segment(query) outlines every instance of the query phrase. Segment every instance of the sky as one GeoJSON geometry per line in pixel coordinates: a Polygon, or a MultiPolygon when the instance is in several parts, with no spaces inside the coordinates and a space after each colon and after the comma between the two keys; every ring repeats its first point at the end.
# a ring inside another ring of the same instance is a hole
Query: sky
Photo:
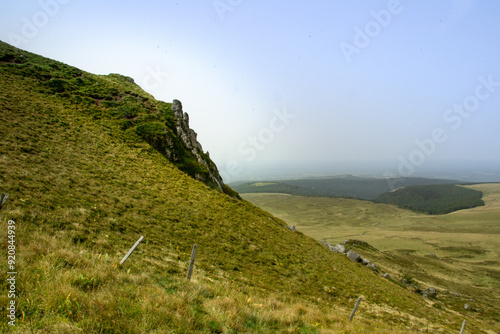
{"type": "Polygon", "coordinates": [[[12,1],[0,0],[0,39],[21,48],[97,74],[119,73],[134,78],[135,82],[157,99],[168,102],[179,98],[203,147],[217,164],[226,183],[249,177],[271,166],[297,167],[295,171],[312,166],[343,167],[343,171],[376,169],[380,175],[417,176],[430,167],[472,165],[481,162],[491,170],[500,171],[500,11],[500,1],[451,0],[435,1],[387,0],[377,1],[345,0],[287,1],[239,0],[157,1],[109,0],[34,0],[12,1]]]}

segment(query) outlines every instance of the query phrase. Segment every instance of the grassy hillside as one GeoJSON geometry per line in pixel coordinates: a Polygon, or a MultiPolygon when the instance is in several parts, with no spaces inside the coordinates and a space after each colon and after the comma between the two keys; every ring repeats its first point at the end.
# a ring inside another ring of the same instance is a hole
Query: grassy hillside
{"type": "Polygon", "coordinates": [[[350,199],[307,197],[273,194],[243,194],[244,198],[296,227],[300,231],[319,240],[324,240],[334,245],[349,239],[356,239],[368,242],[376,251],[359,248],[355,250],[376,264],[382,272],[387,272],[394,278],[410,278],[422,288],[434,287],[440,291],[440,298],[432,302],[438,307],[449,309],[484,323],[482,329],[491,328],[491,333],[500,332],[500,308],[498,304],[498,296],[500,292],[500,273],[499,269],[500,243],[500,184],[481,184],[466,187],[482,192],[485,206],[455,212],[448,214],[437,216],[416,213],[390,205],[350,199]],[[463,306],[468,303],[475,311],[465,311],[463,306]]]}
{"type": "MultiPolygon", "coordinates": [[[[1,54],[15,54],[0,59],[0,191],[11,195],[0,213],[1,238],[0,281],[7,282],[7,276],[8,222],[15,221],[16,269],[15,298],[8,297],[9,284],[2,284],[0,294],[0,328],[2,332],[23,333],[410,333],[415,332],[454,333],[463,321],[464,312],[450,312],[433,307],[420,297],[337,254],[332,253],[312,238],[286,228],[283,221],[245,201],[235,199],[196,180],[181,170],[183,165],[171,162],[138,131],[137,118],[114,118],[104,96],[99,104],[81,105],[67,89],[78,84],[78,77],[92,83],[91,91],[111,90],[112,103],[134,98],[144,106],[136,117],[158,120],[156,112],[163,105],[168,118],[168,106],[156,100],[121,76],[95,76],[1,44],[1,54]],[[198,248],[193,279],[188,283],[185,277],[192,247],[196,243],[198,248]],[[146,238],[123,265],[117,264],[141,234],[146,238]],[[15,327],[7,324],[7,307],[13,299],[16,304],[15,327]],[[350,311],[359,295],[364,297],[355,321],[347,322],[350,311]],[[51,67],[76,72],[63,79],[53,78],[51,67]]],[[[471,319],[470,330],[477,332],[484,324],[471,319]]]]}
{"type": "Polygon", "coordinates": [[[410,186],[383,194],[376,198],[374,202],[378,203],[393,204],[399,207],[409,209],[413,211],[431,214],[444,214],[459,210],[467,209],[484,205],[482,198],[482,192],[477,190],[467,188],[456,185],[428,185],[424,186],[410,186]]]}
{"type": "MultiPolygon", "coordinates": [[[[88,117],[100,122],[103,129],[125,136],[138,136],[148,143],[176,166],[191,176],[204,182],[212,188],[218,188],[218,183],[220,179],[216,166],[204,152],[199,152],[199,158],[186,144],[182,137],[186,135],[181,128],[184,121],[182,110],[176,115],[171,103],[159,102],[135,84],[132,78],[116,74],[100,76],[82,71],[74,67],[33,54],[18,50],[0,41],[0,64],[2,64],[2,74],[7,83],[8,76],[14,75],[23,80],[26,85],[43,95],[48,95],[60,98],[57,103],[67,109],[72,109],[75,115],[81,117],[88,117]]],[[[40,112],[53,112],[53,122],[60,121],[50,105],[40,112]]],[[[223,185],[221,190],[233,196],[237,196],[229,187],[223,185]]]]}
{"type": "Polygon", "coordinates": [[[390,179],[372,178],[362,178],[349,175],[335,177],[289,180],[283,180],[272,182],[253,182],[234,185],[233,188],[241,194],[246,193],[283,193],[292,195],[305,196],[333,197],[352,198],[371,200],[376,198],[380,195],[398,188],[413,185],[446,184],[455,183],[458,181],[437,179],[413,178],[394,178],[390,179]]]}

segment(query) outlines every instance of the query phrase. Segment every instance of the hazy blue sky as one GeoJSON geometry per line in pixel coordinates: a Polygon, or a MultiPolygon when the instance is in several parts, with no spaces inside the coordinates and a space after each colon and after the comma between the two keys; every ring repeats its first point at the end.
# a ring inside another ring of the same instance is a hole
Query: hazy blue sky
{"type": "Polygon", "coordinates": [[[98,74],[119,73],[133,77],[137,83],[161,101],[181,100],[201,143],[218,165],[228,182],[252,167],[272,162],[303,163],[323,161],[335,164],[364,164],[368,161],[385,161],[388,172],[405,176],[415,175],[427,165],[452,160],[500,160],[500,1],[430,1],[358,1],[212,0],[194,1],[70,0],[10,1],[0,0],[0,39],[22,48],[98,74]]]}

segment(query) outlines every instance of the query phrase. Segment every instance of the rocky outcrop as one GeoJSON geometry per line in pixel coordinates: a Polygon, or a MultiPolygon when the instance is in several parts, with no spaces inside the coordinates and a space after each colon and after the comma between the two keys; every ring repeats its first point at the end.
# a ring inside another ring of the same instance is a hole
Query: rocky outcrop
{"type": "Polygon", "coordinates": [[[182,103],[178,100],[173,100],[170,110],[166,109],[157,113],[157,116],[149,116],[138,123],[135,127],[136,133],[162,154],[177,167],[192,177],[200,181],[213,188],[239,199],[239,195],[222,182],[223,181],[214,162],[210,158],[208,152],[203,152],[202,145],[198,142],[196,132],[189,127],[189,115],[182,108],[182,103]]]}
{"type": "Polygon", "coordinates": [[[186,147],[188,149],[194,154],[195,153],[203,152],[201,144],[197,140],[197,133],[189,127],[189,115],[185,112],[183,112],[182,103],[178,100],[174,99],[172,103],[172,110],[176,119],[176,128],[178,136],[186,147]]]}
{"type": "MultiPolygon", "coordinates": [[[[350,240],[345,241],[343,245],[337,244],[334,246],[325,241],[321,241],[322,244],[330,249],[330,251],[338,253],[345,254],[347,258],[354,262],[363,264],[367,268],[376,273],[380,272],[378,267],[368,259],[364,258],[352,249],[350,249],[346,254],[346,248],[344,245],[350,247],[356,246],[363,249],[376,250],[376,249],[367,243],[361,240],[350,240]]],[[[421,294],[425,298],[437,298],[438,293],[436,289],[432,287],[425,290],[421,290],[414,280],[410,278],[400,278],[399,282],[412,292],[421,294]]],[[[387,279],[392,280],[391,276],[387,273],[381,272],[380,277],[387,279]]],[[[465,309],[468,310],[472,309],[469,304],[465,304],[465,309]]],[[[455,295],[459,297],[459,294],[455,295]]]]}
{"type": "Polygon", "coordinates": [[[346,252],[346,250],[344,246],[339,244],[336,244],[336,246],[332,246],[332,245],[325,241],[321,241],[321,243],[332,251],[338,253],[345,254],[346,252]]]}
{"type": "Polygon", "coordinates": [[[358,254],[352,250],[349,250],[348,254],[347,252],[347,257],[352,261],[356,262],[360,262],[362,261],[362,257],[358,254]]]}
{"type": "MultiPolygon", "coordinates": [[[[374,271],[374,272],[378,272],[377,266],[369,261],[369,260],[364,258],[353,250],[349,250],[346,254],[346,247],[340,244],[336,244],[336,246],[332,246],[332,245],[325,241],[320,242],[327,247],[332,251],[337,253],[344,254],[352,261],[356,262],[360,262],[368,268],[374,271]]],[[[354,240],[358,246],[359,244],[371,247],[365,241],[354,240]]],[[[350,240],[343,243],[349,245],[351,240],[350,240]]],[[[391,276],[387,275],[389,278],[391,276]]]]}
{"type": "Polygon", "coordinates": [[[189,127],[189,115],[183,111],[182,104],[179,100],[174,99],[171,108],[174,114],[176,122],[176,128],[177,136],[188,151],[195,157],[198,164],[206,168],[206,173],[194,172],[193,177],[201,181],[214,185],[218,190],[223,191],[224,184],[215,164],[210,160],[208,152],[204,153],[201,145],[197,139],[197,133],[189,127]]]}
{"type": "Polygon", "coordinates": [[[345,254],[346,252],[346,248],[342,245],[338,244],[334,247],[334,251],[338,253],[345,254]]]}

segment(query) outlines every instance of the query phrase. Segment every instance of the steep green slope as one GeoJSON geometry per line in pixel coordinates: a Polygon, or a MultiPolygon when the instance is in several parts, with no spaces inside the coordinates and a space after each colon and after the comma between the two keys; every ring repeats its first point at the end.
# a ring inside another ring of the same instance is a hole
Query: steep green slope
{"type": "Polygon", "coordinates": [[[133,132],[147,142],[178,167],[193,177],[204,182],[211,187],[225,192],[233,196],[238,196],[230,188],[224,185],[215,165],[196,140],[196,134],[189,126],[189,117],[182,109],[182,104],[175,99],[172,104],[155,100],[152,96],[143,91],[131,78],[116,74],[101,76],[90,74],[73,67],[26,52],[20,51],[0,41],[0,64],[3,64],[4,73],[14,74],[21,77],[25,80],[30,79],[30,84],[37,92],[60,97],[59,103],[64,104],[65,108],[73,109],[76,115],[89,116],[106,124],[108,128],[117,127],[126,132],[133,132]]]}
{"type": "Polygon", "coordinates": [[[373,201],[377,203],[393,204],[399,207],[430,214],[444,214],[459,210],[467,209],[484,205],[481,192],[473,189],[470,189],[456,185],[427,185],[425,186],[409,186],[395,191],[382,194],[373,201]]]}
{"type": "MultiPolygon", "coordinates": [[[[0,223],[4,232],[10,219],[16,223],[16,327],[9,326],[5,320],[0,323],[1,331],[57,333],[240,333],[318,333],[322,332],[371,333],[417,332],[430,328],[438,332],[453,332],[463,319],[459,316],[434,309],[419,297],[340,255],[332,253],[311,238],[285,228],[284,222],[244,201],[233,198],[189,176],[178,168],[186,170],[190,157],[172,162],[139,130],[141,125],[153,127],[145,132],[161,136],[157,131],[172,117],[166,104],[154,100],[136,86],[132,89],[127,78],[116,76],[95,76],[1,44],[0,73],[0,191],[11,194],[0,214],[0,223]],[[194,243],[198,245],[194,279],[191,283],[185,281],[186,266],[194,243]],[[355,322],[347,323],[349,309],[361,294],[365,301],[355,322]],[[117,263],[141,234],[146,238],[123,266],[117,263]],[[65,77],[54,78],[51,67],[76,72],[65,77]],[[119,102],[129,100],[136,108],[122,110],[119,102]],[[79,77],[90,82],[75,92],[79,77]],[[115,112],[132,113],[117,118],[115,112]],[[75,97],[90,99],[86,105],[75,97]],[[104,90],[110,91],[101,95],[91,95],[104,90]],[[106,106],[106,101],[118,104],[106,106]]],[[[0,280],[6,282],[8,269],[5,252],[8,244],[6,231],[0,239],[2,256],[0,280]]],[[[9,287],[4,284],[0,295],[1,318],[6,319],[9,287]]],[[[200,173],[202,164],[190,165],[200,173]]]]}

